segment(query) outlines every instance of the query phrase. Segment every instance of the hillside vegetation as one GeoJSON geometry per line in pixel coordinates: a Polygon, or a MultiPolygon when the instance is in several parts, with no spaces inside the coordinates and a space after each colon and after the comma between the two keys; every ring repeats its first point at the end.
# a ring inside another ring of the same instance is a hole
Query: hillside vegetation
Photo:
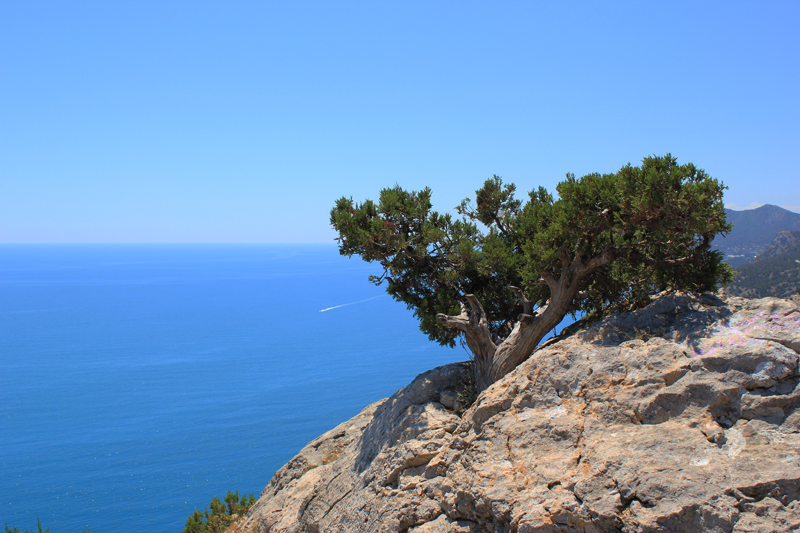
{"type": "Polygon", "coordinates": [[[735,280],[726,288],[731,295],[752,298],[775,297],[786,298],[800,291],[800,231],[781,231],[766,250],[750,263],[737,267],[735,280]]]}
{"type": "Polygon", "coordinates": [[[735,268],[753,260],[767,249],[777,233],[784,230],[795,231],[800,231],[800,215],[774,205],[765,205],[756,209],[737,211],[726,209],[726,220],[734,225],[731,232],[724,236],[718,236],[713,243],[713,248],[723,252],[728,263],[735,268]]]}

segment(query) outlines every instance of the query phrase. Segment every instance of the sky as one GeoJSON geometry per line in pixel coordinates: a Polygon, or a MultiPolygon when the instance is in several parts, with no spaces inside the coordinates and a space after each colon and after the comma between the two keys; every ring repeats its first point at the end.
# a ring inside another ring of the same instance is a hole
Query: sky
{"type": "Polygon", "coordinates": [[[335,242],[328,215],[337,198],[376,199],[381,188],[397,185],[414,190],[431,187],[435,209],[448,212],[495,173],[516,184],[521,195],[541,185],[552,191],[566,173],[613,172],[648,155],[674,154],[680,163],[692,162],[729,187],[724,201],[737,209],[769,203],[800,212],[800,178],[795,161],[800,153],[800,2],[613,2],[433,1],[309,2],[140,0],[135,2],[0,0],[0,243],[208,243],[335,242]]]}

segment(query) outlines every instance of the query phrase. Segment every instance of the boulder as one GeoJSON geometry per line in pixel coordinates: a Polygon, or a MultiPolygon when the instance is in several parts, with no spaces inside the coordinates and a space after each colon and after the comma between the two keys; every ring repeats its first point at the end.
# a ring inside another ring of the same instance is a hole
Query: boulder
{"type": "Polygon", "coordinates": [[[466,412],[455,411],[453,388],[466,369],[462,362],[425,372],[391,397],[368,406],[359,415],[312,441],[274,476],[253,508],[237,526],[237,531],[280,532],[535,533],[556,532],[735,532],[800,531],[800,395],[798,361],[800,346],[800,310],[796,301],[771,298],[755,300],[674,294],[661,296],[644,309],[612,316],[579,332],[541,347],[523,364],[482,393],[466,412]]]}

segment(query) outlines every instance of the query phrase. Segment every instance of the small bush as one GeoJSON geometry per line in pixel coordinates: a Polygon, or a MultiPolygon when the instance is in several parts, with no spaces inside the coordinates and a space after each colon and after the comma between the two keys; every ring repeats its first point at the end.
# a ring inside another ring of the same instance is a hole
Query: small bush
{"type": "MultiPolygon", "coordinates": [[[[37,533],[37,532],[27,530],[22,532],[16,527],[10,528],[6,523],[5,528],[5,533],[37,533]]],[[[43,529],[40,521],[37,517],[37,523],[38,533],[45,533],[49,533],[49,529],[43,529]]],[[[83,533],[91,533],[88,528],[84,529],[83,533]]]]}
{"type": "Polygon", "coordinates": [[[222,533],[232,524],[244,515],[256,501],[254,494],[244,495],[239,499],[238,491],[234,492],[228,491],[224,499],[224,503],[218,497],[214,497],[207,508],[203,511],[195,510],[188,518],[182,533],[222,533]]]}
{"type": "MultiPolygon", "coordinates": [[[[5,527],[5,533],[34,533],[36,532],[25,530],[27,531],[21,532],[17,527],[11,528],[6,524],[5,527]]],[[[37,520],[38,533],[49,533],[49,528],[45,530],[42,527],[41,523],[39,519],[37,520]]]]}

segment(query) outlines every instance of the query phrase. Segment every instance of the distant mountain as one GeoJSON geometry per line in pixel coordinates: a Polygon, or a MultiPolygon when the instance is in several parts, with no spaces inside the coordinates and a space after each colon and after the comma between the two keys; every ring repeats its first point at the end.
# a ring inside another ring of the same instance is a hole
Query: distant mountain
{"type": "Polygon", "coordinates": [[[785,230],[800,231],[800,215],[773,205],[765,205],[756,209],[740,211],[726,209],[727,220],[735,225],[730,234],[724,237],[717,237],[713,243],[713,248],[721,250],[726,255],[726,259],[733,267],[738,267],[753,260],[770,245],[778,232],[785,230]]]}
{"type": "Polygon", "coordinates": [[[787,298],[800,291],[800,231],[780,231],[766,250],[750,263],[737,267],[737,274],[735,279],[727,288],[728,294],[752,298],[760,298],[770,296],[782,298],[787,298]]]}
{"type": "Polygon", "coordinates": [[[800,231],[791,231],[785,230],[778,233],[765,251],[755,259],[760,262],[783,255],[797,254],[800,249],[800,231]]]}

